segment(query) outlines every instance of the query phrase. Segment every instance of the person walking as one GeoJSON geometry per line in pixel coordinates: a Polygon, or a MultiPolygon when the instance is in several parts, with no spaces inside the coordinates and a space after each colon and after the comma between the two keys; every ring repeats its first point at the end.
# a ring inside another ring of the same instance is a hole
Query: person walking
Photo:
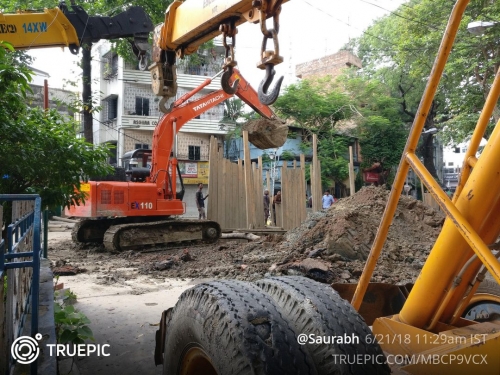
{"type": "Polygon", "coordinates": [[[329,194],[329,191],[325,191],[325,192],[322,198],[322,208],[324,209],[328,209],[334,203],[334,199],[332,195],[329,194]]]}
{"type": "Polygon", "coordinates": [[[269,216],[270,202],[269,191],[266,189],[264,192],[263,201],[264,207],[265,225],[267,225],[267,223],[269,216]]]}
{"type": "Polygon", "coordinates": [[[199,214],[199,219],[206,219],[205,208],[204,202],[205,200],[209,195],[208,193],[205,197],[203,197],[203,193],[202,188],[203,190],[203,185],[201,182],[198,186],[198,190],[196,193],[196,202],[199,214]]]}

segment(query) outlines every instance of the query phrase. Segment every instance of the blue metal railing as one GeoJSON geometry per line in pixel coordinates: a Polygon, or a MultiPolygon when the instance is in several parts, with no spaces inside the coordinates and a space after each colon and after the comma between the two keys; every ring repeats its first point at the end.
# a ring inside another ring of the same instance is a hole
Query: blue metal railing
{"type": "MultiPolygon", "coordinates": [[[[26,299],[25,307],[23,311],[24,316],[21,319],[16,338],[20,336],[22,331],[30,303],[31,303],[31,335],[33,338],[38,331],[39,318],[38,314],[39,310],[40,261],[41,257],[41,199],[38,195],[32,194],[24,194],[20,195],[14,194],[4,195],[0,194],[0,203],[8,201],[34,201],[34,206],[33,210],[25,214],[7,227],[7,251],[5,251],[5,239],[0,239],[0,280],[6,270],[31,267],[33,271],[30,287],[29,298],[26,299]],[[21,248],[21,244],[25,244],[29,235],[32,235],[31,247],[31,251],[27,251],[17,252],[21,248]],[[26,258],[22,260],[15,260],[19,258],[26,258]]],[[[31,364],[31,374],[37,374],[37,360],[31,364]]]]}

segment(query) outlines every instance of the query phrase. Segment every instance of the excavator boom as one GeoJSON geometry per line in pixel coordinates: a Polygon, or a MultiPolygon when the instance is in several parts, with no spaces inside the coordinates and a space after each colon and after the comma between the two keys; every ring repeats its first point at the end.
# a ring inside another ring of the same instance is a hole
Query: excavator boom
{"type": "Polygon", "coordinates": [[[110,252],[188,241],[214,242],[220,237],[221,229],[217,223],[210,221],[195,222],[174,220],[164,220],[173,215],[181,215],[185,213],[185,205],[182,201],[184,191],[177,165],[175,145],[175,136],[188,121],[235,95],[247,103],[265,118],[272,119],[276,117],[271,109],[259,102],[257,93],[235,68],[228,82],[236,89],[232,95],[221,89],[191,101],[192,97],[212,82],[213,77],[208,79],[198,87],[174,102],[167,113],[160,120],[154,131],[152,153],[151,170],[144,168],[133,169],[131,173],[132,181],[90,181],[80,186],[88,193],[85,205],[72,207],[66,211],[68,215],[85,218],[73,229],[73,239],[78,242],[102,242],[110,252]]]}

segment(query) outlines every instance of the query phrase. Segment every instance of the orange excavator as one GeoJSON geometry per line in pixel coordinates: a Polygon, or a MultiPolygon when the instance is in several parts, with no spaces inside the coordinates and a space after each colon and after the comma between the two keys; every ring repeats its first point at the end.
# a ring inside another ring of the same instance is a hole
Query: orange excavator
{"type": "Polygon", "coordinates": [[[80,242],[103,242],[107,250],[114,252],[150,246],[156,246],[187,241],[213,243],[220,237],[221,229],[218,223],[211,221],[169,220],[169,216],[185,214],[185,205],[183,201],[184,189],[176,157],[175,137],[183,125],[200,114],[236,95],[263,117],[270,119],[277,118],[270,108],[259,101],[258,94],[236,69],[232,69],[230,77],[226,72],[223,77],[225,87],[193,100],[193,96],[213,81],[222,71],[215,76],[206,80],[198,87],[176,100],[161,119],[155,129],[153,137],[151,168],[132,168],[131,173],[131,181],[89,181],[80,185],[80,190],[87,193],[85,205],[73,206],[66,211],[68,215],[83,218],[73,229],[73,240],[80,242]]]}

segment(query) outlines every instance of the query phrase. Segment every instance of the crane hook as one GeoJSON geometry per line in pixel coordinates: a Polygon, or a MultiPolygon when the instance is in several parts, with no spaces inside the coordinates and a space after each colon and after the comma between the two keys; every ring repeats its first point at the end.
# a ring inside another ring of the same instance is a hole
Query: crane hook
{"type": "Polygon", "coordinates": [[[221,81],[221,86],[224,92],[230,95],[232,95],[236,93],[239,81],[239,79],[237,79],[233,82],[232,86],[230,85],[229,80],[233,73],[233,71],[232,67],[230,67],[222,74],[221,81]]]}
{"type": "Polygon", "coordinates": [[[265,64],[266,74],[264,78],[261,82],[259,86],[258,92],[258,96],[261,103],[265,105],[270,105],[274,103],[277,99],[279,95],[281,85],[284,77],[283,76],[278,79],[273,89],[268,94],[268,89],[274,78],[275,72],[273,64],[265,64]]]}

